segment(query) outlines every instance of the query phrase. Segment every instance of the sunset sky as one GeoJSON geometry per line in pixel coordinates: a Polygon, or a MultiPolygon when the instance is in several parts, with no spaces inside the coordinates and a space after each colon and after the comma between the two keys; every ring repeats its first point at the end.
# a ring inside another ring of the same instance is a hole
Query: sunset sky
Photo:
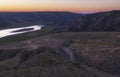
{"type": "Polygon", "coordinates": [[[120,10],[120,0],[0,0],[0,11],[8,12],[15,11],[15,12],[18,11],[22,12],[23,11],[65,11],[80,12],[92,12],[103,11],[116,10],[120,10]]]}

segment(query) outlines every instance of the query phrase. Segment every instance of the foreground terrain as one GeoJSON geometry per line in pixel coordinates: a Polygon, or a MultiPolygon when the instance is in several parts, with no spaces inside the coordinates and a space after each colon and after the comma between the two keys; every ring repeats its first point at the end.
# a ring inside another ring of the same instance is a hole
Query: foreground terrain
{"type": "Polygon", "coordinates": [[[45,33],[40,31],[18,35],[6,37],[7,38],[1,38],[0,41],[0,77],[120,77],[120,33],[118,32],[66,32],[54,34],[50,34],[48,29],[45,33]]]}

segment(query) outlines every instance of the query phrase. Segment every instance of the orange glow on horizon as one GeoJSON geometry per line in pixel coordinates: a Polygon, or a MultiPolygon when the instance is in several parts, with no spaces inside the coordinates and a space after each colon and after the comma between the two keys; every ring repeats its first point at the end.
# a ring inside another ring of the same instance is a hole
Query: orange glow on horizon
{"type": "Polygon", "coordinates": [[[3,12],[23,12],[38,11],[64,11],[79,12],[92,12],[103,11],[116,10],[120,10],[120,1],[118,0],[99,0],[101,1],[97,0],[83,0],[85,1],[81,0],[60,0],[62,1],[56,0],[43,0],[45,1],[41,0],[1,0],[0,3],[0,11],[3,12]]]}
{"type": "Polygon", "coordinates": [[[46,8],[48,7],[44,8],[46,7],[42,8],[41,6],[41,8],[29,7],[31,6],[27,7],[17,7],[13,6],[11,7],[7,8],[9,7],[0,7],[0,12],[27,12],[40,11],[65,11],[78,12],[92,12],[105,11],[115,10],[119,10],[119,9],[105,8],[79,8],[81,9],[75,8],[63,8],[65,7],[61,8],[52,8],[54,7],[46,8]]]}

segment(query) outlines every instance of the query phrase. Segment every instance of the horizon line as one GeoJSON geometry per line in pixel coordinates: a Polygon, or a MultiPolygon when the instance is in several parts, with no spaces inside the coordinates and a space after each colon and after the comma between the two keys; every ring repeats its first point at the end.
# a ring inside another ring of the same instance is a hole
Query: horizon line
{"type": "Polygon", "coordinates": [[[118,10],[108,10],[104,11],[77,11],[79,12],[75,11],[77,12],[73,11],[0,11],[0,13],[4,12],[2,13],[6,12],[7,14],[7,12],[10,13],[14,12],[12,13],[17,12],[15,13],[19,12],[18,13],[22,12],[20,13],[24,12],[22,13],[27,12],[66,12],[79,13],[90,13],[103,12],[116,11],[120,11],[118,10]]]}

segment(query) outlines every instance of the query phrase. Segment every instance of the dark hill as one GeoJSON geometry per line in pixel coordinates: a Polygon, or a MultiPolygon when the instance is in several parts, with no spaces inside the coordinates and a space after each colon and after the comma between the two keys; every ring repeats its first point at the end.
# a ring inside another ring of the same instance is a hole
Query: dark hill
{"type": "Polygon", "coordinates": [[[82,15],[74,13],[68,12],[1,12],[0,15],[0,29],[5,28],[13,27],[26,26],[39,24],[42,25],[44,24],[45,25],[59,26],[62,25],[70,25],[74,23],[74,21],[77,21],[82,15]]]}
{"type": "Polygon", "coordinates": [[[85,28],[82,30],[87,31],[120,31],[120,11],[112,11],[108,12],[98,13],[86,16],[87,19],[83,19],[86,20],[89,18],[90,19],[86,22],[84,22],[84,24],[83,28],[85,28]],[[85,23],[89,22],[90,23],[86,24],[85,23]]]}

